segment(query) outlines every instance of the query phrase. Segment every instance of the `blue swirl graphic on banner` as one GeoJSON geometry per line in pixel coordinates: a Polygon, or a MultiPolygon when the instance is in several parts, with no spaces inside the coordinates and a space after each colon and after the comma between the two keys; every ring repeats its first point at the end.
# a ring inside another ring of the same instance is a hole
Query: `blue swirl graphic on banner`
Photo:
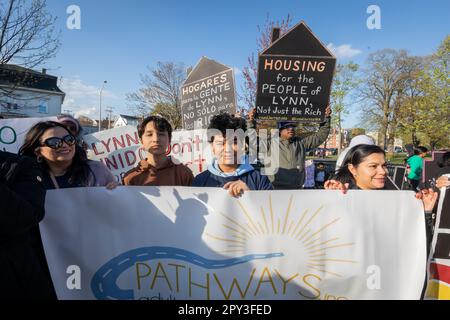
{"type": "Polygon", "coordinates": [[[220,269],[246,263],[253,260],[266,259],[277,257],[282,257],[284,253],[260,254],[253,254],[241,257],[222,260],[212,260],[204,258],[187,250],[171,247],[144,247],[126,252],[114,258],[101,267],[95,274],[91,281],[91,289],[95,297],[99,300],[134,300],[134,291],[130,289],[122,289],[117,286],[117,279],[122,273],[137,263],[157,259],[174,259],[188,262],[206,269],[220,269]]]}

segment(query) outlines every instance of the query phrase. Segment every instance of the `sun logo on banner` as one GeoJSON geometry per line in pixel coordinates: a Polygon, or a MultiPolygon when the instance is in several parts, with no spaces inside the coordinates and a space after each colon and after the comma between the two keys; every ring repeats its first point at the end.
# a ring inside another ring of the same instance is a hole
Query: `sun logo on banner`
{"type": "Polygon", "coordinates": [[[355,269],[348,268],[358,263],[345,257],[353,256],[355,243],[346,241],[336,236],[337,230],[347,235],[351,230],[350,225],[345,223],[337,226],[342,219],[325,214],[324,205],[313,208],[297,208],[291,195],[284,210],[279,203],[273,204],[271,195],[266,206],[258,206],[257,212],[250,212],[243,201],[236,200],[236,209],[231,212],[222,212],[212,207],[198,195],[197,200],[181,198],[179,194],[175,193],[179,203],[185,203],[175,211],[176,216],[175,223],[184,227],[179,232],[186,232],[185,242],[194,241],[198,247],[188,250],[179,246],[145,246],[132,249],[115,256],[100,267],[91,279],[91,290],[96,299],[152,299],[156,297],[216,299],[255,299],[273,297],[285,299],[297,298],[316,299],[348,299],[321,281],[325,278],[341,281],[353,276],[355,269]],[[190,214],[178,216],[181,212],[193,213],[200,210],[202,214],[202,233],[191,226],[200,225],[190,214]],[[121,286],[122,273],[128,279],[133,279],[131,286],[121,286]],[[187,201],[191,211],[184,211],[187,201]],[[206,211],[210,214],[203,218],[206,211]]]}
{"type": "Polygon", "coordinates": [[[304,262],[302,267],[304,271],[309,270],[337,277],[343,277],[339,273],[327,270],[327,266],[334,264],[356,264],[357,262],[352,260],[339,258],[335,256],[337,250],[354,246],[354,243],[342,241],[338,236],[325,237],[325,231],[329,235],[329,230],[342,219],[338,217],[324,223],[316,223],[324,207],[320,206],[313,209],[305,209],[299,212],[293,212],[293,196],[290,197],[286,210],[282,212],[274,209],[271,196],[269,196],[268,207],[261,206],[258,213],[250,213],[243,203],[238,200],[239,214],[232,215],[222,212],[216,211],[227,221],[220,226],[215,225],[205,231],[204,236],[210,239],[215,249],[219,253],[229,255],[242,255],[249,251],[261,251],[282,252],[286,256],[292,256],[301,257],[304,262]],[[298,241],[300,245],[293,250],[292,241],[298,241]],[[282,245],[287,241],[291,245],[282,245]],[[274,243],[278,244],[277,248],[274,243]]]}

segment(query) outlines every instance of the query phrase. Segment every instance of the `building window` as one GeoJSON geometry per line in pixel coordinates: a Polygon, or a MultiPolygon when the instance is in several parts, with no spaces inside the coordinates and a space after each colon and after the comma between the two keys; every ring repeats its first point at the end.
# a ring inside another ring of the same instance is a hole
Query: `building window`
{"type": "Polygon", "coordinates": [[[47,103],[42,101],[39,106],[39,111],[37,112],[41,113],[48,114],[48,107],[47,103]]]}

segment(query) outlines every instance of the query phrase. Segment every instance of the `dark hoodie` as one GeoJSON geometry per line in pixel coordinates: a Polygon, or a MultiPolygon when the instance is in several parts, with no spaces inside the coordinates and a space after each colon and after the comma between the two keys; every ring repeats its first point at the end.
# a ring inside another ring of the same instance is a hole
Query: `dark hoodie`
{"type": "Polygon", "coordinates": [[[212,165],[208,166],[208,170],[203,172],[195,177],[192,186],[197,187],[223,187],[226,183],[239,180],[243,181],[248,186],[250,190],[273,190],[273,186],[267,177],[262,175],[257,171],[256,171],[252,165],[248,164],[247,159],[246,159],[245,163],[240,165],[235,172],[228,174],[221,171],[215,159],[212,165]]]}

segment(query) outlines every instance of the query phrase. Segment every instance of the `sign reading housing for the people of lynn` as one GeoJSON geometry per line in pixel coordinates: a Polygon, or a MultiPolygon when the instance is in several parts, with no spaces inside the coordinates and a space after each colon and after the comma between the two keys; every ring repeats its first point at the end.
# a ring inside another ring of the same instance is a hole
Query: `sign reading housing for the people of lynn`
{"type": "Polygon", "coordinates": [[[211,117],[222,112],[228,112],[234,114],[236,111],[236,104],[235,85],[233,69],[208,58],[202,57],[194,69],[190,72],[181,89],[181,105],[183,124],[183,129],[187,130],[208,128],[211,117]]]}
{"type": "Polygon", "coordinates": [[[257,93],[256,101],[257,117],[264,120],[287,120],[307,122],[322,122],[325,118],[325,110],[329,102],[333,75],[336,63],[336,58],[320,41],[302,21],[281,37],[273,42],[270,46],[260,54],[259,59],[257,93]]]}

